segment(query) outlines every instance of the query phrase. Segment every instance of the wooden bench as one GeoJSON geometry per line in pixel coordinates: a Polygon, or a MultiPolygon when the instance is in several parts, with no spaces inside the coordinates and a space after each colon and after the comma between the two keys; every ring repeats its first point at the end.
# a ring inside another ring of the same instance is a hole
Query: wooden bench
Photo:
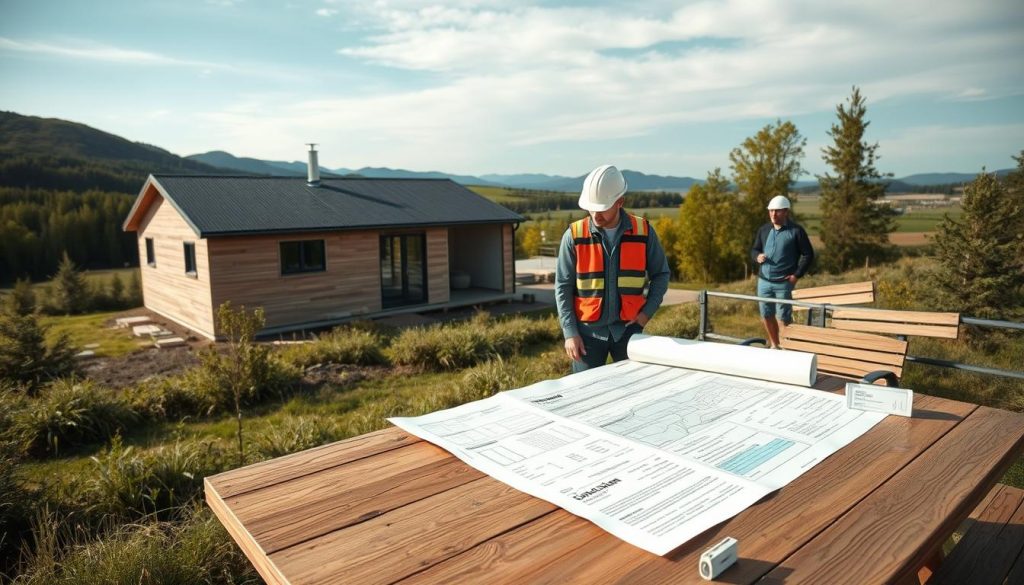
{"type": "Polygon", "coordinates": [[[958,336],[960,317],[959,313],[947,313],[912,311],[859,309],[857,308],[836,308],[831,311],[831,327],[844,330],[893,334],[903,336],[921,336],[956,339],[958,336]]]}
{"type": "Polygon", "coordinates": [[[1024,583],[1024,490],[998,483],[982,503],[973,511],[965,523],[966,531],[961,539],[927,582],[930,585],[940,585],[969,583],[973,585],[1024,583]]]}
{"type": "MultiPolygon", "coordinates": [[[[875,296],[875,283],[870,281],[796,289],[792,291],[792,300],[817,303],[826,303],[832,305],[847,305],[873,303],[875,296]]],[[[794,305],[793,310],[807,310],[807,308],[794,305]]]]}
{"type": "MultiPolygon", "coordinates": [[[[897,386],[905,364],[908,342],[875,334],[791,324],[779,330],[781,346],[786,349],[817,354],[817,369],[820,374],[828,374],[869,383],[874,383],[883,379],[889,386],[897,386]]],[[[764,339],[744,340],[743,345],[755,343],[766,344],[764,339]]]]}

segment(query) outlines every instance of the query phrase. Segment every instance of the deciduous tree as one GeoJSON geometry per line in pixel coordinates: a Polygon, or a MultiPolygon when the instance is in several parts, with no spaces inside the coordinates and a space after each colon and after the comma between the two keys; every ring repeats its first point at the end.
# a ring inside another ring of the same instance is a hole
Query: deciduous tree
{"type": "Polygon", "coordinates": [[[776,195],[789,195],[794,183],[804,172],[801,162],[806,141],[792,122],[778,120],[773,124],[766,125],[755,135],[744,140],[742,144],[730,153],[731,167],[733,171],[733,180],[740,194],[729,240],[731,254],[745,258],[756,229],[767,220],[766,209],[768,201],[776,195]]]}
{"type": "Polygon", "coordinates": [[[728,191],[729,182],[717,168],[709,174],[704,185],[697,184],[693,185],[680,209],[677,240],[675,250],[680,274],[691,280],[705,284],[724,280],[735,274],[737,268],[742,266],[742,257],[735,254],[736,245],[729,245],[736,214],[736,201],[728,191]]]}

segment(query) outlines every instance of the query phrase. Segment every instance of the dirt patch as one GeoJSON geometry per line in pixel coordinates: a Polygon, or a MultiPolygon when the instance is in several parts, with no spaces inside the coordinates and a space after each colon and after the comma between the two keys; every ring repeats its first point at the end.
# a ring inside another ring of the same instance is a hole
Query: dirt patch
{"type": "Polygon", "coordinates": [[[199,364],[198,355],[188,347],[165,349],[147,349],[117,358],[94,358],[80,364],[80,371],[87,378],[103,386],[114,388],[122,388],[134,385],[146,379],[173,376],[199,364]]]}

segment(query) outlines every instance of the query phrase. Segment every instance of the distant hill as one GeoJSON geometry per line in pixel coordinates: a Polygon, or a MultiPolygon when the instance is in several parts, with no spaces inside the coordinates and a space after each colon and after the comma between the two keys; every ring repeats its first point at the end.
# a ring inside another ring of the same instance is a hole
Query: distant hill
{"type": "Polygon", "coordinates": [[[503,186],[498,184],[487,181],[479,177],[473,176],[451,174],[437,171],[428,171],[424,172],[399,169],[394,169],[383,167],[364,167],[359,169],[350,171],[346,169],[336,169],[335,172],[345,171],[345,174],[353,174],[371,178],[447,178],[461,184],[468,185],[503,186]]]}
{"type": "MultiPolygon", "coordinates": [[[[204,153],[189,155],[184,158],[220,168],[233,170],[248,174],[276,176],[306,176],[308,163],[297,161],[292,162],[280,161],[268,161],[245,157],[238,157],[223,151],[212,151],[204,153]]],[[[321,177],[341,176],[348,173],[335,171],[320,166],[321,177]]]]}
{"type": "Polygon", "coordinates": [[[132,141],[77,123],[58,119],[26,116],[11,112],[0,112],[0,186],[44,188],[77,191],[95,189],[136,194],[149,173],[203,174],[225,174],[224,170],[200,162],[185,159],[155,146],[132,141]]]}

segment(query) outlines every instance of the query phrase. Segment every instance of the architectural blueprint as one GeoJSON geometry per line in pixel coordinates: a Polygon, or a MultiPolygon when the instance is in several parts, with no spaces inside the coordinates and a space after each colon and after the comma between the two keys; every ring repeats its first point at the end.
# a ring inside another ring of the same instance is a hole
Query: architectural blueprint
{"type": "MultiPolygon", "coordinates": [[[[618,537],[655,554],[665,554],[710,527],[737,514],[772,491],[782,487],[878,423],[884,414],[846,409],[844,397],[800,387],[631,359],[555,380],[549,380],[450,409],[414,418],[395,418],[390,421],[409,432],[441,446],[470,465],[522,491],[551,502],[594,523],[618,537]]],[[[715,344],[724,353],[734,346],[715,344]]]]}

